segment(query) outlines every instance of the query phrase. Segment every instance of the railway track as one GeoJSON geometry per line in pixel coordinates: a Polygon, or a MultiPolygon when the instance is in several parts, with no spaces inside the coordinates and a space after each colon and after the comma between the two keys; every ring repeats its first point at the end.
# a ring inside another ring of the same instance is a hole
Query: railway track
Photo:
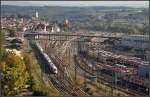
{"type": "Polygon", "coordinates": [[[74,84],[69,76],[67,76],[67,75],[64,71],[64,66],[63,68],[64,64],[59,58],[60,57],[58,57],[54,54],[49,54],[50,57],[53,61],[58,69],[58,74],[56,75],[49,76],[49,77],[52,82],[57,88],[59,90],[60,90],[68,95],[79,96],[88,96],[86,93],[79,88],[75,87],[74,84]]]}
{"type": "Polygon", "coordinates": [[[34,47],[31,46],[36,55],[36,58],[37,56],[39,62],[41,65],[43,76],[45,73],[48,77],[48,80],[52,83],[55,88],[63,94],[69,96],[69,95],[72,96],[88,96],[86,93],[79,88],[75,87],[72,81],[68,76],[64,75],[64,77],[63,79],[61,78],[62,74],[64,74],[63,65],[62,66],[63,62],[55,55],[50,56],[51,60],[52,58],[55,64],[58,68],[58,73],[57,75],[49,74],[49,72],[46,68],[39,55],[34,48],[34,47]]]}
{"type": "MultiPolygon", "coordinates": [[[[102,83],[103,83],[103,84],[107,82],[109,84],[106,84],[107,86],[117,89],[126,93],[133,96],[140,96],[138,95],[142,96],[140,95],[144,96],[148,96],[144,94],[130,89],[128,89],[127,91],[125,87],[121,87],[118,85],[113,85],[112,82],[112,77],[108,77],[108,75],[106,78],[106,74],[103,74],[103,78],[102,76],[101,78],[102,74],[101,72],[101,76],[97,76],[97,80],[102,83]]],[[[74,58],[75,61],[80,68],[84,71],[91,75],[94,75],[93,72],[92,68],[86,64],[86,61],[85,63],[82,59],[81,61],[82,58],[79,58],[82,56],[79,57],[75,55],[74,58]]]]}
{"type": "Polygon", "coordinates": [[[49,78],[51,82],[52,82],[55,87],[56,88],[58,88],[56,89],[60,91],[65,95],[69,95],[68,91],[69,93],[69,91],[63,83],[62,85],[62,82],[57,79],[57,76],[50,75],[49,78]]]}
{"type": "MultiPolygon", "coordinates": [[[[44,64],[38,53],[37,51],[36,53],[36,49],[35,51],[33,47],[32,48],[36,56],[36,58],[37,58],[42,70],[41,72],[41,76],[38,75],[38,77],[39,77],[41,82],[44,83],[44,81],[42,77],[46,77],[50,84],[53,83],[54,84],[54,82],[57,82],[56,80],[54,81],[53,82],[53,78],[52,80],[50,76],[51,75],[44,73],[49,71],[45,71],[48,69],[45,69],[45,65],[42,64],[44,64]],[[45,75],[47,76],[44,76],[45,75]]],[[[63,87],[61,90],[55,87],[54,88],[56,89],[60,92],[64,93],[62,94],[67,94],[64,90],[63,92],[63,87]]],[[[57,83],[56,86],[58,84],[60,83],[57,83]]],[[[54,86],[55,85],[53,85],[53,86],[54,86]]],[[[59,86],[60,85],[58,85],[58,86],[59,86]]]]}

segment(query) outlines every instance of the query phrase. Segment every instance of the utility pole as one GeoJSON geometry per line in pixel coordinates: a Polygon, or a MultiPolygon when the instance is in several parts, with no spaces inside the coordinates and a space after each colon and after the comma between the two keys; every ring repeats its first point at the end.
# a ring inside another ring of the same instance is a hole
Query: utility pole
{"type": "Polygon", "coordinates": [[[77,65],[75,63],[75,81],[77,81],[77,65]]]}
{"type": "Polygon", "coordinates": [[[2,73],[0,73],[0,96],[4,95],[2,93],[2,73]]]}
{"type": "MultiPolygon", "coordinates": [[[[75,41],[73,41],[73,53],[74,51],[73,57],[74,61],[74,65],[76,68],[76,62],[75,49],[75,41]]],[[[75,67],[74,69],[74,77],[75,83],[76,85],[76,79],[75,81],[76,77],[75,79],[76,74],[75,67]]]]}
{"type": "MultiPolygon", "coordinates": [[[[75,63],[75,69],[74,67],[75,71],[74,69],[75,73],[75,84],[77,80],[77,64],[79,63],[75,63]]],[[[77,61],[77,55],[79,53],[77,53],[73,55],[75,56],[74,57],[75,61],[77,61]]],[[[77,42],[74,42],[74,47],[75,49],[77,45],[78,46],[79,45],[75,43],[77,42]]],[[[76,51],[78,52],[78,50],[76,51]]]]}
{"type": "MultiPolygon", "coordinates": [[[[150,48],[148,51],[148,61],[150,61],[150,48]]],[[[150,29],[149,31],[149,42],[150,40],[150,29]]],[[[149,93],[148,93],[150,97],[150,90],[149,88],[148,91],[149,93]]],[[[149,73],[149,77],[148,75],[150,81],[150,71],[149,73]]],[[[149,66],[150,68],[150,65],[149,66]]],[[[149,85],[149,87],[150,87],[150,86],[149,85]]]]}
{"type": "MultiPolygon", "coordinates": [[[[98,51],[97,56],[97,62],[99,62],[99,52],[100,48],[97,48],[98,51]]],[[[97,73],[98,71],[98,76],[101,76],[101,69],[102,68],[98,69],[97,73]]],[[[101,89],[101,81],[99,79],[100,83],[99,81],[99,86],[101,89]]]]}
{"type": "MultiPolygon", "coordinates": [[[[86,71],[84,73],[84,86],[86,90],[86,71]]],[[[85,70],[86,70],[86,66],[85,65],[85,70]]]]}
{"type": "MultiPolygon", "coordinates": [[[[85,87],[85,89],[87,85],[86,78],[86,74],[87,66],[85,65],[84,64],[85,68],[84,77],[85,87]]],[[[87,54],[89,51],[89,46],[87,44],[87,54]]],[[[88,57],[87,56],[87,58],[88,58],[88,57]]]]}

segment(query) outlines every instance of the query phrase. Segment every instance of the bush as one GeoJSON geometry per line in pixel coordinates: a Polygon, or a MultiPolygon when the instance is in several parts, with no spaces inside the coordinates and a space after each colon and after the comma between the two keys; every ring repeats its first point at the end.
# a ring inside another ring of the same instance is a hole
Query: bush
{"type": "Polygon", "coordinates": [[[12,95],[10,96],[16,95],[22,90],[28,81],[29,77],[27,71],[26,73],[26,69],[25,65],[20,57],[16,56],[14,53],[8,52],[1,62],[1,67],[2,79],[1,83],[2,81],[2,90],[4,94],[5,95],[7,96],[12,95]]]}
{"type": "Polygon", "coordinates": [[[36,75],[37,75],[37,72],[35,71],[38,69],[40,69],[39,64],[37,64],[37,62],[35,58],[32,54],[33,53],[24,53],[24,61],[25,63],[30,76],[30,78],[28,82],[29,83],[31,87],[30,88],[31,91],[33,91],[33,96],[59,96],[60,94],[55,91],[55,90],[51,88],[46,86],[46,85],[39,81],[36,75]],[[36,70],[34,69],[36,68],[36,70]]]}

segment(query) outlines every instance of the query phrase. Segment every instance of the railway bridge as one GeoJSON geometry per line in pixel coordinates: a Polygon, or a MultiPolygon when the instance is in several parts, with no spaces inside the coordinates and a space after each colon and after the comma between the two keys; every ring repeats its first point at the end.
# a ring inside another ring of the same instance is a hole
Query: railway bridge
{"type": "Polygon", "coordinates": [[[24,37],[26,37],[31,40],[43,40],[58,41],[69,41],[71,39],[76,37],[77,39],[84,38],[94,38],[92,37],[99,38],[104,38],[115,39],[119,39],[122,37],[120,36],[114,36],[116,35],[111,36],[106,34],[107,35],[97,35],[89,34],[85,34],[71,33],[72,32],[68,33],[70,32],[66,33],[56,33],[42,32],[26,32],[28,33],[24,33],[24,37]]]}

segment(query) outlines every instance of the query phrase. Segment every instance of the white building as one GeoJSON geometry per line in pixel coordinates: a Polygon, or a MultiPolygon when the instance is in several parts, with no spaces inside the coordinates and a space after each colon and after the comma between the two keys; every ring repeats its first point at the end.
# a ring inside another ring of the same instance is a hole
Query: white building
{"type": "Polygon", "coordinates": [[[56,32],[60,32],[60,28],[56,25],[54,27],[54,31],[56,32]]]}
{"type": "Polygon", "coordinates": [[[51,32],[60,32],[60,28],[57,26],[53,26],[51,30],[51,32]]]}
{"type": "Polygon", "coordinates": [[[69,22],[66,18],[65,23],[66,24],[67,24],[68,26],[69,22]]]}

